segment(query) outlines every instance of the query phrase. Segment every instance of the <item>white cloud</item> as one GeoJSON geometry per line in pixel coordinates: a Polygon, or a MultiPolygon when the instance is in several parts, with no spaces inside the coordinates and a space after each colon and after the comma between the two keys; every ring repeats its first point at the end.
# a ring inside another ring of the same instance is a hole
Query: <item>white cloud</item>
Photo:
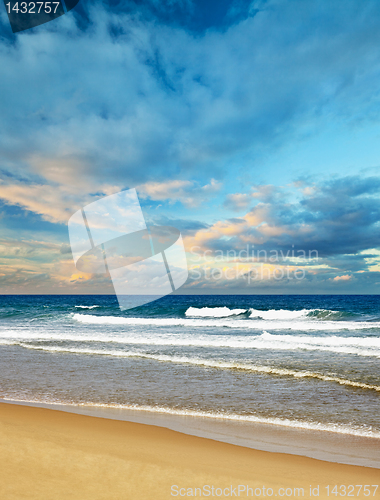
{"type": "Polygon", "coordinates": [[[251,205],[255,205],[259,201],[266,203],[273,203],[275,200],[280,201],[286,197],[287,193],[283,188],[272,185],[253,185],[250,193],[240,193],[228,194],[223,204],[225,208],[238,212],[248,208],[251,205]]]}
{"type": "Polygon", "coordinates": [[[137,186],[138,194],[143,198],[148,198],[154,201],[168,201],[172,203],[179,201],[188,208],[193,208],[198,206],[203,202],[208,200],[217,194],[221,188],[221,183],[212,178],[210,182],[211,183],[201,186],[194,182],[183,180],[175,180],[164,182],[150,182],[137,186]]]}
{"type": "MultiPolygon", "coordinates": [[[[42,216],[43,219],[54,223],[61,223],[66,224],[71,215],[77,210],[100,196],[93,197],[82,187],[73,183],[67,185],[32,184],[30,185],[21,183],[7,184],[0,182],[0,197],[6,204],[19,206],[26,210],[42,216]]],[[[121,190],[119,186],[98,186],[98,191],[105,194],[112,194],[121,190]]],[[[94,185],[89,186],[94,190],[94,185]]]]}
{"type": "Polygon", "coordinates": [[[337,276],[333,278],[334,283],[335,282],[342,281],[348,281],[352,279],[354,277],[351,275],[344,275],[340,276],[337,276]]]}

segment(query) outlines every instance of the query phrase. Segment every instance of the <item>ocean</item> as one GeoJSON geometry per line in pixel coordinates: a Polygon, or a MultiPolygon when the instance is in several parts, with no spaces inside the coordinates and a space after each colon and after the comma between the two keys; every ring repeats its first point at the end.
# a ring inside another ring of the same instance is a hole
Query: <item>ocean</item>
{"type": "Polygon", "coordinates": [[[165,414],[197,416],[234,421],[276,424],[287,427],[321,430],[343,434],[380,438],[380,296],[260,296],[234,295],[192,296],[170,295],[135,309],[121,311],[115,297],[111,296],[19,296],[0,296],[0,397],[4,400],[98,408],[123,408],[165,414]]]}

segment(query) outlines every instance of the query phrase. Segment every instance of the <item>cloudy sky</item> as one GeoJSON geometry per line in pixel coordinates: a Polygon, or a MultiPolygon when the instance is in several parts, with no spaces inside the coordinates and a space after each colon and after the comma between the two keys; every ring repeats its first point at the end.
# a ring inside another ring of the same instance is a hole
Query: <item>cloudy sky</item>
{"type": "Polygon", "coordinates": [[[106,277],[78,272],[71,257],[67,227],[68,218],[82,206],[105,195],[136,187],[147,220],[157,224],[169,224],[181,230],[187,248],[190,276],[183,293],[380,293],[380,1],[306,0],[138,0],[112,1],[82,0],[71,13],[36,28],[12,35],[5,8],[0,8],[0,293],[95,293],[112,292],[106,277]]]}

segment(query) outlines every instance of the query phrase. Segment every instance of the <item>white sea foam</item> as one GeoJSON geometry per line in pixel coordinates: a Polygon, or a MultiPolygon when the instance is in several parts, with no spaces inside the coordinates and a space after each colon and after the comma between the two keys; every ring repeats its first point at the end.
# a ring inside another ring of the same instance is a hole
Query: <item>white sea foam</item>
{"type": "Polygon", "coordinates": [[[189,317],[220,318],[241,315],[248,312],[251,319],[278,320],[292,320],[300,318],[307,318],[311,320],[332,319],[336,316],[340,315],[339,311],[319,309],[286,310],[283,309],[259,310],[251,308],[247,309],[231,309],[225,306],[223,307],[202,307],[204,308],[189,307],[185,313],[185,316],[189,317]]]}
{"type": "Polygon", "coordinates": [[[88,309],[92,309],[97,308],[100,306],[98,305],[94,305],[90,306],[84,305],[76,305],[75,308],[88,309]]]}
{"type": "Polygon", "coordinates": [[[291,320],[299,318],[306,318],[309,313],[314,312],[314,309],[310,310],[311,309],[306,309],[293,311],[289,310],[269,310],[265,311],[252,309],[249,309],[249,313],[250,318],[259,318],[267,320],[291,320]]]}
{"type": "Polygon", "coordinates": [[[371,427],[347,425],[335,423],[324,423],[276,418],[264,417],[252,415],[241,415],[232,413],[220,412],[213,412],[194,410],[189,410],[175,409],[166,407],[131,404],[119,404],[113,403],[107,404],[87,402],[82,403],[40,399],[28,400],[4,397],[4,401],[36,404],[53,405],[62,405],[72,407],[104,408],[141,411],[189,417],[196,417],[214,419],[229,421],[248,422],[262,424],[267,424],[292,428],[304,429],[316,431],[332,432],[340,434],[374,438],[380,439],[380,432],[374,431],[371,427]]]}
{"type": "Polygon", "coordinates": [[[42,332],[26,330],[0,331],[0,343],[10,344],[16,341],[47,340],[85,342],[95,342],[138,345],[177,346],[225,348],[286,350],[326,351],[380,358],[380,338],[373,336],[362,337],[356,336],[347,337],[334,335],[322,336],[287,334],[272,334],[266,331],[260,333],[237,335],[204,334],[203,332],[193,332],[181,331],[175,334],[171,332],[159,331],[131,331],[124,329],[120,331],[97,332],[86,330],[80,332],[70,333],[65,330],[58,331],[54,330],[42,332]]]}
{"type": "Polygon", "coordinates": [[[100,349],[79,348],[52,346],[47,346],[28,344],[20,342],[18,345],[30,349],[51,352],[55,352],[91,355],[106,356],[128,358],[141,358],[164,362],[179,364],[187,364],[218,369],[239,370],[257,373],[280,376],[317,379],[328,382],[334,382],[346,386],[371,390],[380,391],[380,386],[358,382],[342,378],[304,370],[294,370],[246,363],[221,361],[182,356],[174,356],[159,354],[152,354],[144,352],[135,351],[100,349]]]}
{"type": "Polygon", "coordinates": [[[314,321],[307,318],[293,318],[292,321],[286,320],[275,320],[270,321],[262,320],[218,318],[146,318],[115,316],[101,316],[86,314],[75,313],[72,318],[81,323],[105,325],[144,326],[169,327],[190,327],[210,328],[219,327],[253,330],[276,330],[311,331],[322,331],[327,332],[331,331],[380,329],[380,322],[356,321],[314,321]]]}
{"type": "Polygon", "coordinates": [[[201,308],[189,307],[185,313],[186,317],[198,317],[219,318],[233,316],[242,314],[247,312],[247,309],[230,309],[227,307],[205,307],[201,308]]]}

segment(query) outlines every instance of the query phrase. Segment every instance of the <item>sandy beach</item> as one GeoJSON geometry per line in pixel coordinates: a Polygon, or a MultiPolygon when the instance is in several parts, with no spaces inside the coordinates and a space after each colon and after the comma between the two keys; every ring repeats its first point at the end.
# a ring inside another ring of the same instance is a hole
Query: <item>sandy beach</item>
{"type": "MultiPolygon", "coordinates": [[[[287,498],[310,497],[310,485],[315,496],[322,498],[336,497],[331,491],[335,485],[363,485],[359,496],[357,486],[354,492],[357,498],[364,498],[364,485],[370,485],[370,496],[373,497],[374,485],[379,484],[379,469],[338,464],[299,456],[259,451],[184,434],[160,427],[75,414],[54,410],[1,403],[0,407],[1,437],[0,497],[9,500],[18,499],[166,499],[196,496],[201,497],[232,497],[283,496],[287,498]],[[330,485],[330,496],[327,489],[330,485]]],[[[380,495],[377,490],[375,498],[380,495]]]]}

